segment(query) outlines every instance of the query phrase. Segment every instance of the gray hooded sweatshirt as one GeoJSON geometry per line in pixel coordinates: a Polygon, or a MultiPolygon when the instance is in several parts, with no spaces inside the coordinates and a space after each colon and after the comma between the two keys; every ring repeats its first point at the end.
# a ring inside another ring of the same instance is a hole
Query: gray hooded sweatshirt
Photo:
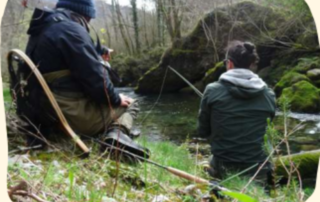
{"type": "Polygon", "coordinates": [[[211,146],[212,153],[217,160],[228,162],[238,162],[253,163],[262,162],[266,159],[266,155],[263,150],[264,136],[267,125],[267,119],[272,119],[275,115],[276,105],[275,96],[272,90],[268,88],[261,78],[250,70],[237,68],[228,71],[221,76],[218,82],[211,83],[206,88],[201,103],[198,121],[198,133],[201,137],[209,139],[211,146]]]}

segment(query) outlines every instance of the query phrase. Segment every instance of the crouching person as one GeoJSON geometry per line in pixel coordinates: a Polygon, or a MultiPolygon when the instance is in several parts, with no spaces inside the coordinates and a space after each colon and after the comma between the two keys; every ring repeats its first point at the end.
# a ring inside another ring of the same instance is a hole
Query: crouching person
{"type": "Polygon", "coordinates": [[[264,184],[271,184],[272,180],[271,176],[272,170],[272,166],[269,161],[259,171],[260,166],[266,161],[267,157],[264,151],[263,147],[267,124],[267,119],[274,119],[276,107],[275,95],[272,90],[267,87],[266,83],[255,74],[250,69],[255,67],[259,59],[255,46],[249,42],[232,41],[226,49],[227,53],[225,63],[227,69],[226,73],[222,74],[218,81],[210,84],[206,88],[201,103],[198,121],[198,135],[209,140],[213,157],[210,164],[209,174],[215,178],[224,178],[228,172],[237,173],[249,169],[244,175],[252,176],[259,170],[256,179],[264,184]]]}
{"type": "MultiPolygon", "coordinates": [[[[89,35],[89,28],[88,24],[91,19],[95,17],[95,8],[93,0],[59,0],[55,9],[49,12],[35,12],[33,18],[38,20],[32,20],[27,34],[30,36],[27,46],[26,53],[37,66],[48,84],[69,124],[76,133],[88,136],[93,136],[101,134],[101,139],[113,145],[115,139],[121,143],[127,144],[140,151],[139,155],[148,156],[148,150],[138,145],[130,139],[130,131],[139,111],[138,103],[130,97],[117,93],[110,79],[109,72],[103,65],[101,56],[89,35]]],[[[55,120],[55,112],[53,112],[47,98],[33,75],[29,82],[29,101],[30,109],[22,110],[21,114],[25,115],[37,126],[41,126],[41,130],[44,131],[51,126],[50,122],[55,120]]],[[[35,139],[29,138],[29,144],[34,144],[35,139]]]]}

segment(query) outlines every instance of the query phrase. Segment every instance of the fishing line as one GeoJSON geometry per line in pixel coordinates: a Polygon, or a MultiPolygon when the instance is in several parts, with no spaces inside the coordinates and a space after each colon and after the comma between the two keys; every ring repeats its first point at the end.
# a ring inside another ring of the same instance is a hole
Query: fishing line
{"type": "Polygon", "coordinates": [[[202,93],[191,83],[184,77],[178,72],[173,68],[170,66],[167,67],[176,74],[191,87],[195,92],[198,96],[202,98],[203,97],[203,93],[202,93]]]}
{"type": "Polygon", "coordinates": [[[164,86],[167,76],[168,71],[168,67],[167,66],[165,73],[162,83],[159,95],[156,101],[149,111],[146,115],[142,120],[140,123],[142,125],[146,119],[151,114],[153,110],[159,102],[163,92],[164,86]]]}
{"type": "Polygon", "coordinates": [[[147,114],[143,119],[140,124],[144,123],[144,122],[148,116],[152,113],[153,110],[159,102],[160,99],[163,93],[164,86],[167,76],[168,72],[168,68],[169,69],[175,73],[177,75],[191,87],[195,92],[198,96],[202,98],[203,97],[203,93],[202,93],[191,83],[183,76],[173,68],[169,65],[170,66],[167,66],[166,70],[162,83],[159,95],[155,103],[151,108],[149,112],[147,114]]]}

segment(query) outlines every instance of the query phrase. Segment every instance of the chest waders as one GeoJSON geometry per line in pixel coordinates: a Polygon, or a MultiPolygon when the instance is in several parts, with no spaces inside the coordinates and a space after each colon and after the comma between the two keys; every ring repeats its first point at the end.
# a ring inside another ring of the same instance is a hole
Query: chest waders
{"type": "MultiPolygon", "coordinates": [[[[15,84],[20,84],[18,83],[19,81],[21,85],[21,80],[14,80],[14,78],[18,78],[16,74],[16,76],[14,76],[15,72],[13,68],[12,61],[13,63],[13,58],[18,57],[20,61],[24,62],[26,65],[23,67],[27,66],[31,69],[32,73],[35,76],[44,92],[57,115],[61,124],[62,128],[65,132],[68,135],[72,138],[77,145],[81,148],[84,153],[85,156],[89,155],[90,151],[88,147],[83,143],[79,137],[72,129],[68,123],[60,108],[58,104],[47,83],[38,69],[30,59],[25,53],[19,50],[15,49],[15,50],[10,51],[8,55],[8,61],[10,74],[13,79],[11,82],[18,82],[15,84]]],[[[25,97],[25,96],[20,93],[20,95],[16,95],[17,99],[25,97]]],[[[22,87],[22,86],[21,86],[20,91],[21,93],[22,87]]]]}

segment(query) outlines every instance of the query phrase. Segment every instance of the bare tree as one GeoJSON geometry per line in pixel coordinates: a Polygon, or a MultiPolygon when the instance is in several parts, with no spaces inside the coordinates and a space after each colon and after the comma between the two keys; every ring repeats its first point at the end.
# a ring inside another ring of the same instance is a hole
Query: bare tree
{"type": "Polygon", "coordinates": [[[144,6],[142,9],[143,14],[143,18],[144,32],[145,44],[148,49],[150,46],[150,44],[148,38],[148,31],[146,17],[146,10],[144,6]]]}
{"type": "Polygon", "coordinates": [[[136,50],[137,53],[140,53],[140,47],[139,32],[138,15],[136,0],[131,0],[132,12],[132,20],[134,27],[135,40],[136,50]]]}
{"type": "Polygon", "coordinates": [[[183,17],[183,15],[181,7],[180,6],[182,5],[177,5],[176,0],[168,0],[168,2],[166,2],[162,0],[160,0],[160,5],[159,3],[160,8],[162,11],[164,20],[166,23],[166,27],[172,42],[173,42],[176,40],[181,38],[181,24],[183,17]],[[168,6],[164,6],[164,2],[168,4],[168,6]]]}
{"type": "Polygon", "coordinates": [[[156,4],[157,18],[157,27],[158,37],[158,41],[159,45],[164,45],[164,34],[163,17],[163,8],[162,10],[163,5],[162,0],[156,0],[156,4]]]}
{"type": "Polygon", "coordinates": [[[116,15],[116,7],[115,0],[112,0],[111,9],[112,18],[111,16],[112,21],[112,25],[114,29],[114,32],[116,41],[118,41],[118,32],[116,24],[116,18],[117,20],[116,15]]]}
{"type": "Polygon", "coordinates": [[[118,1],[116,1],[115,4],[116,12],[117,16],[118,24],[119,29],[122,36],[122,38],[127,49],[129,54],[132,54],[132,49],[131,49],[129,40],[126,34],[126,30],[125,29],[123,17],[121,13],[120,6],[118,1]]]}
{"type": "Polygon", "coordinates": [[[113,46],[112,45],[111,35],[110,32],[108,24],[108,22],[106,14],[107,13],[106,10],[106,3],[102,1],[101,2],[101,3],[103,11],[103,15],[104,25],[107,36],[106,42],[109,47],[113,46]]]}

